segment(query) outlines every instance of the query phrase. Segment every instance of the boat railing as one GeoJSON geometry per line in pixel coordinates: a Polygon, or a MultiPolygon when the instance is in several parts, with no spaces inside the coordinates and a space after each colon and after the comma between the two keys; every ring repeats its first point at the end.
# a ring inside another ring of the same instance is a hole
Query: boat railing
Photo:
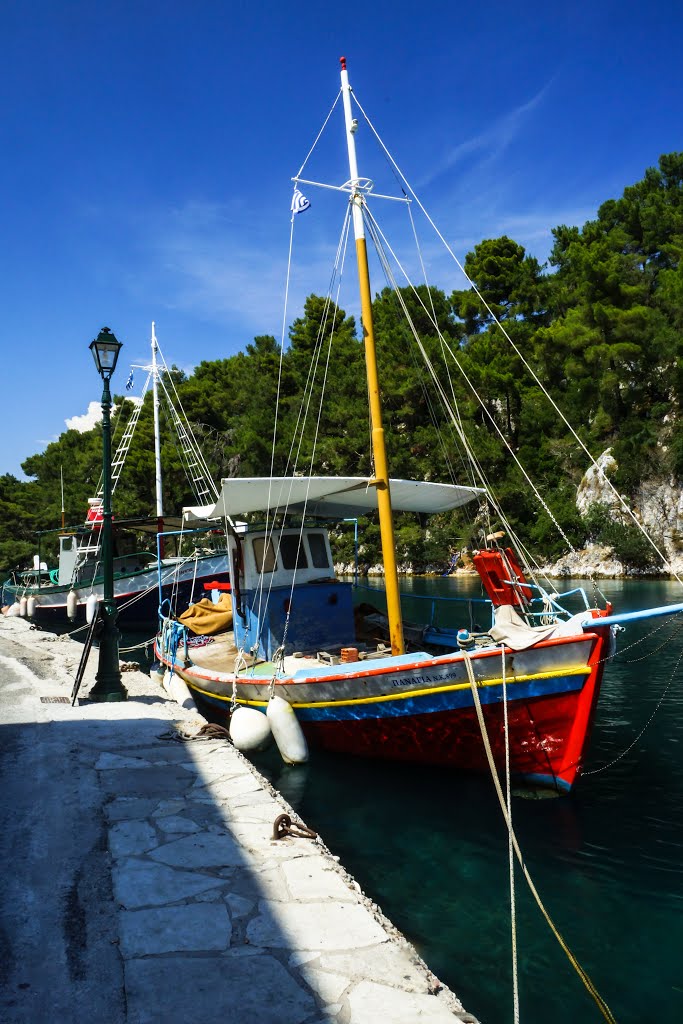
{"type": "Polygon", "coordinates": [[[13,584],[17,586],[30,587],[39,587],[50,582],[52,570],[46,569],[29,569],[27,570],[13,570],[10,574],[10,579],[13,584]]]}
{"type": "MultiPolygon", "coordinates": [[[[531,605],[542,603],[542,608],[536,610],[531,606],[525,611],[532,620],[544,621],[551,617],[562,617],[569,618],[573,613],[560,602],[576,595],[580,596],[583,606],[580,610],[588,610],[591,606],[584,588],[580,587],[573,588],[563,593],[554,592],[550,593],[544,588],[532,583],[525,582],[524,586],[537,594],[531,598],[531,605]]],[[[504,582],[511,586],[519,586],[506,580],[504,582]]]]}
{"type": "MultiPolygon", "coordinates": [[[[431,629],[451,628],[455,617],[442,610],[457,610],[455,606],[467,608],[468,628],[472,631],[477,631],[481,628],[489,628],[477,622],[475,615],[475,605],[486,606],[490,617],[490,625],[493,625],[493,607],[491,602],[488,598],[465,596],[428,595],[402,591],[400,596],[402,604],[408,609],[413,601],[421,603],[419,616],[420,624],[431,629]],[[428,613],[422,614],[422,608],[428,604],[428,613]],[[449,622],[444,622],[445,617],[449,622]]],[[[353,588],[384,600],[384,590],[366,584],[355,583],[353,588]]]]}
{"type": "MultiPolygon", "coordinates": [[[[401,602],[408,612],[413,602],[420,602],[422,606],[414,605],[418,612],[420,623],[430,629],[452,629],[457,617],[453,612],[464,606],[467,608],[467,622],[457,620],[460,626],[466,625],[471,632],[489,628],[493,625],[495,608],[490,600],[484,597],[433,595],[418,594],[413,592],[401,591],[401,602]],[[477,621],[475,605],[488,606],[490,618],[488,625],[477,621]],[[422,611],[429,604],[428,611],[422,611]]],[[[561,593],[556,592],[550,593],[540,586],[526,582],[524,586],[535,592],[530,601],[530,606],[524,610],[531,622],[542,622],[552,618],[569,618],[573,613],[562,602],[577,595],[580,597],[582,606],[579,610],[587,610],[591,607],[584,588],[576,587],[561,593]],[[540,608],[532,607],[541,604],[540,608]]],[[[355,582],[354,589],[384,600],[384,590],[379,588],[355,582]]],[[[504,581],[512,587],[517,585],[510,581],[504,581]]]]}
{"type": "Polygon", "coordinates": [[[178,557],[182,560],[189,560],[200,555],[214,554],[219,555],[227,553],[227,539],[224,532],[216,522],[209,525],[175,530],[165,530],[157,533],[156,538],[157,549],[156,558],[158,578],[158,583],[160,618],[164,618],[161,611],[164,602],[162,588],[165,560],[162,553],[166,538],[174,538],[178,545],[178,557]],[[193,546],[192,550],[183,556],[182,551],[183,541],[191,542],[193,546]],[[199,545],[200,540],[204,540],[204,545],[199,545]]]}

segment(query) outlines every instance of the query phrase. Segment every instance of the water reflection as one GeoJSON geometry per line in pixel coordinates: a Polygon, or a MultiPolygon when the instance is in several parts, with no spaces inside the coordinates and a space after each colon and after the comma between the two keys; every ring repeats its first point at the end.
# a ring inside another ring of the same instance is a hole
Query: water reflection
{"type": "Polygon", "coordinates": [[[302,764],[298,765],[284,765],[280,771],[273,775],[272,783],[294,810],[300,812],[304,800],[309,770],[309,764],[302,764]]]}

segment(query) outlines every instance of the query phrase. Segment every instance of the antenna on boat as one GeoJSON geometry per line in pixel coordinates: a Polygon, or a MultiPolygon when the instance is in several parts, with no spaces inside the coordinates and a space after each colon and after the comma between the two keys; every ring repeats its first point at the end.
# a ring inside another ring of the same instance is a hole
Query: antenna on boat
{"type": "Polygon", "coordinates": [[[363,216],[364,193],[360,187],[355,142],[357,124],[352,116],[351,91],[345,57],[341,57],[341,86],[349,161],[352,214],[358,268],[367,376],[372,432],[372,445],[376,475],[371,484],[376,487],[385,578],[385,583],[392,652],[395,655],[405,653],[393,526],[386,446],[382,418],[373,323],[369,271],[363,216]]]}
{"type": "Polygon", "coordinates": [[[153,406],[155,450],[155,475],[156,509],[158,532],[162,533],[164,528],[163,517],[163,503],[161,469],[160,442],[158,381],[157,358],[158,346],[155,331],[155,322],[152,322],[151,340],[152,362],[153,406]]]}
{"type": "Polygon", "coordinates": [[[63,465],[60,465],[61,496],[61,527],[63,531],[65,528],[65,509],[64,494],[63,471],[63,465]]]}

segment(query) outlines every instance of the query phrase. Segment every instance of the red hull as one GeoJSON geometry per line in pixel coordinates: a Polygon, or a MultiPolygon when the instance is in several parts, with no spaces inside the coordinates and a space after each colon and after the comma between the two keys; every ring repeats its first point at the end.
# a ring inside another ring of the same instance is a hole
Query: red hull
{"type": "MultiPolygon", "coordinates": [[[[563,791],[571,789],[580,773],[588,745],[603,672],[604,631],[596,630],[598,637],[588,662],[592,671],[579,691],[513,701],[508,704],[508,720],[511,774],[531,782],[554,786],[563,791]]],[[[488,764],[475,708],[469,707],[441,711],[437,714],[424,714],[387,718],[360,718],[343,721],[302,722],[304,730],[311,743],[328,750],[353,755],[440,765],[476,773],[488,772],[488,764]]],[[[502,703],[484,705],[482,709],[495,764],[500,772],[505,772],[505,746],[502,703]]]]}
{"type": "MultiPolygon", "coordinates": [[[[429,714],[393,718],[301,723],[311,744],[331,751],[362,756],[446,766],[477,773],[489,771],[475,708],[468,708],[429,714]]],[[[532,779],[557,780],[562,789],[572,788],[585,746],[579,742],[573,755],[569,753],[577,709],[584,699],[583,693],[533,699],[508,706],[512,774],[532,779]]],[[[482,709],[496,766],[504,772],[505,758],[502,705],[487,705],[482,709]]]]}

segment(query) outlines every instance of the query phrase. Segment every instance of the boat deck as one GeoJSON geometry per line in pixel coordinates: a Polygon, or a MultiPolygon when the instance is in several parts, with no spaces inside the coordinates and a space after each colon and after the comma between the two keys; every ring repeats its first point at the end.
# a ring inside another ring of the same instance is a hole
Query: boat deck
{"type": "MultiPolygon", "coordinates": [[[[357,661],[342,662],[339,655],[323,651],[314,653],[297,652],[285,656],[283,663],[251,658],[243,653],[242,657],[248,668],[248,675],[263,678],[270,678],[278,672],[288,677],[294,677],[298,673],[313,671],[320,673],[321,666],[332,669],[337,673],[345,670],[356,671],[359,662],[389,655],[391,653],[382,644],[372,650],[359,649],[359,657],[357,661]]],[[[202,646],[190,647],[188,653],[194,665],[209,672],[232,674],[240,652],[234,642],[234,633],[230,631],[213,637],[210,642],[202,646]]]]}

